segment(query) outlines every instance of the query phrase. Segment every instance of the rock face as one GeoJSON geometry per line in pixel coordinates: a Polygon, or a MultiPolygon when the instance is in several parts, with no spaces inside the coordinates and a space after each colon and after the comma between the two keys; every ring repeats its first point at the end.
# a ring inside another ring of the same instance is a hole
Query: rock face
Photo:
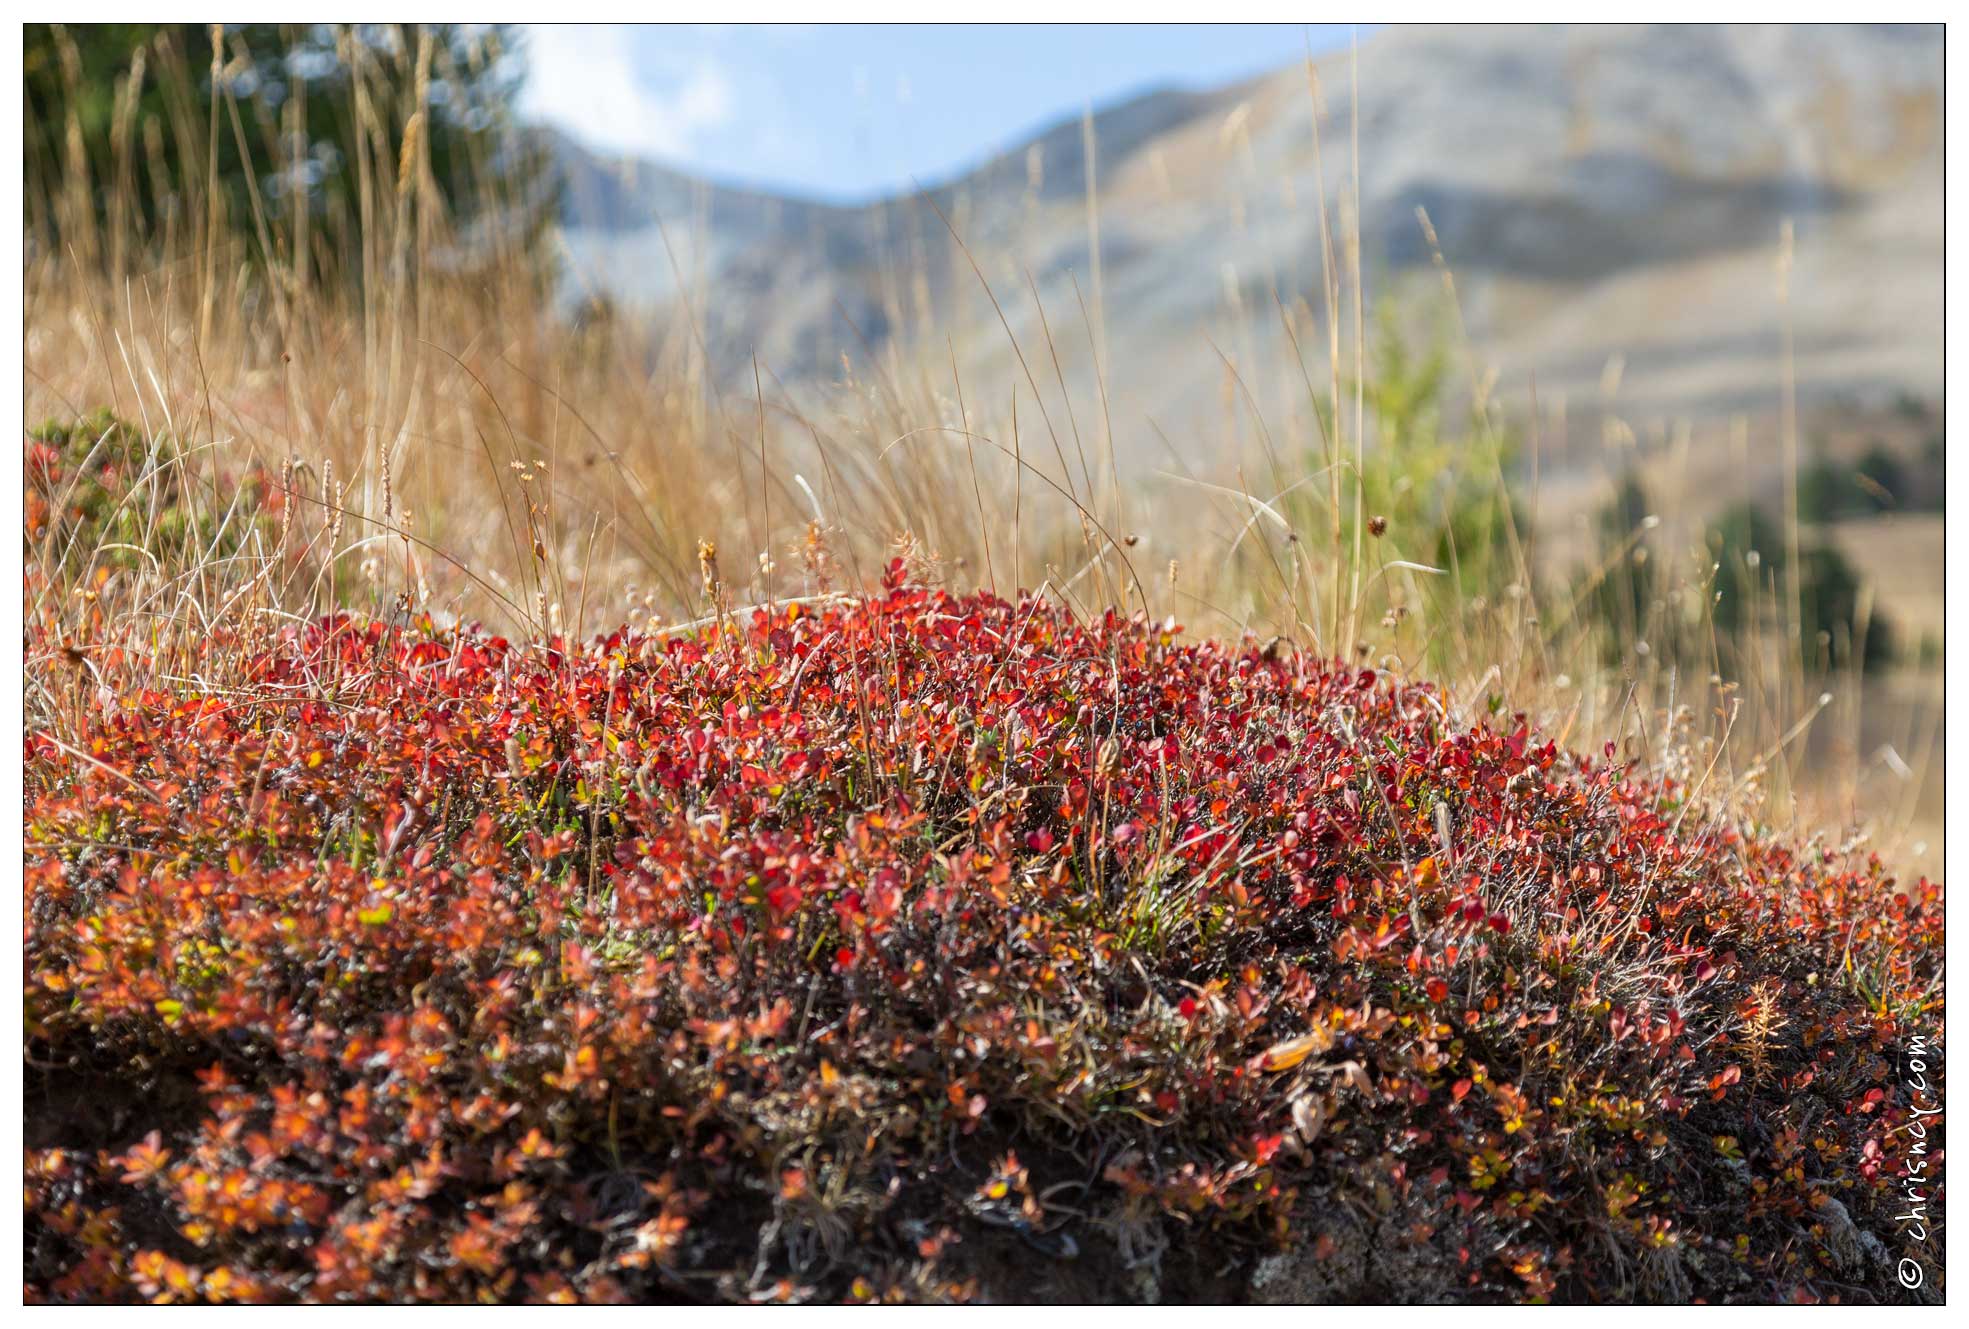
{"type": "Polygon", "coordinates": [[[1004,331],[938,209],[976,255],[1022,345],[1044,346],[1028,271],[1075,392],[1092,394],[1091,353],[1078,302],[1103,313],[1105,355],[1122,456],[1161,455],[1144,416],[1174,426],[1221,409],[1224,351],[1268,415],[1305,389],[1281,329],[1280,306],[1307,305],[1300,341],[1316,384],[1325,382],[1320,183],[1331,227],[1350,228],[1355,135],[1368,302],[1441,319],[1441,291],[1421,208],[1453,273],[1478,372],[1496,371],[1500,393],[1522,400],[1534,372],[1541,400],[1596,410],[1610,386],[1623,410],[1712,416],[1776,403],[1783,318],[1776,269],[1782,228],[1792,225],[1788,305],[1802,393],[1936,393],[1942,380],[1941,29],[1812,26],[1739,28],[1397,28],[1365,38],[1358,52],[1358,115],[1349,53],[1318,62],[1319,127],[1304,66],[1212,92],[1152,92],[1093,116],[1097,270],[1091,236],[1082,123],[1073,118],[925,193],[847,207],[714,186],[647,163],[604,163],[565,143],[574,278],[629,302],[660,305],[693,288],[714,362],[747,367],[751,350],[786,380],[838,374],[843,351],[856,361],[953,339],[968,377],[1012,372],[1004,331]]]}

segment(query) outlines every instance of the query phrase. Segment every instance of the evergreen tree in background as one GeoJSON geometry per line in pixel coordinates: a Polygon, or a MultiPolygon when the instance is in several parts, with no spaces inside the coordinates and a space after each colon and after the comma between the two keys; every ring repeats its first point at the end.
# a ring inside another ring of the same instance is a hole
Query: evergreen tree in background
{"type": "MultiPolygon", "coordinates": [[[[1591,606],[1610,630],[1606,635],[1610,662],[1617,664],[1646,632],[1654,630],[1652,610],[1659,593],[1651,553],[1645,538],[1650,512],[1650,498],[1637,472],[1627,471],[1622,477],[1611,500],[1600,510],[1596,521],[1602,568],[1591,590],[1591,606]]],[[[1653,642],[1650,646],[1657,649],[1672,643],[1653,642]]]]}
{"type": "Polygon", "coordinates": [[[1856,481],[1866,496],[1869,510],[1876,512],[1891,512],[1909,507],[1910,490],[1905,470],[1898,456],[1884,445],[1875,444],[1867,452],[1855,468],[1856,481]]]}
{"type": "Polygon", "coordinates": [[[1756,505],[1741,502],[1729,508],[1708,527],[1707,544],[1716,566],[1714,593],[1713,624],[1726,643],[1733,643],[1764,626],[1759,608],[1773,604],[1779,594],[1785,547],[1782,532],[1756,505]]]}
{"type": "MultiPolygon", "coordinates": [[[[1851,665],[1873,671],[1893,662],[1895,642],[1891,625],[1863,593],[1860,578],[1837,545],[1817,542],[1800,549],[1798,650],[1801,665],[1813,674],[1851,665]]],[[[1709,529],[1707,544],[1717,564],[1713,621],[1725,656],[1742,650],[1766,626],[1780,631],[1788,586],[1785,542],[1781,530],[1754,505],[1741,503],[1727,510],[1709,529]]]]}
{"type": "Polygon", "coordinates": [[[501,242],[530,248],[554,210],[541,153],[510,131],[523,68],[510,30],[495,25],[299,25],[27,24],[24,28],[26,211],[30,239],[67,245],[91,225],[152,241],[200,222],[199,201],[217,205],[227,231],[251,253],[289,265],[294,245],[346,255],[348,239],[374,222],[362,209],[393,207],[408,185],[428,185],[452,236],[484,241],[490,222],[503,229],[501,242]],[[428,179],[409,178],[421,163],[428,163],[428,179]]]}

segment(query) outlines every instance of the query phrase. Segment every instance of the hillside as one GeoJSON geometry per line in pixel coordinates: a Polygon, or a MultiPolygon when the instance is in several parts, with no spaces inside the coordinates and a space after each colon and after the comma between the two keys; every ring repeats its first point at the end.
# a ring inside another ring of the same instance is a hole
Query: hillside
{"type": "MultiPolygon", "coordinates": [[[[1363,260],[1370,297],[1440,316],[1417,207],[1426,208],[1453,272],[1477,361],[1519,405],[1535,372],[1542,402],[1569,401],[1596,432],[1603,385],[1617,384],[1616,406],[1634,418],[1771,409],[1777,401],[1781,318],[1774,267],[1783,222],[1796,228],[1790,287],[1799,379],[1806,398],[1937,394],[1941,376],[1941,44],[1937,29],[1801,26],[1780,28],[1394,28],[1360,47],[1356,125],[1348,54],[1321,59],[1319,146],[1303,67],[1209,93],[1153,92],[1093,117],[1102,304],[1122,455],[1148,454],[1147,415],[1170,427],[1216,407],[1223,372],[1212,341],[1236,362],[1264,408],[1304,390],[1284,344],[1272,295],[1321,315],[1320,156],[1333,227],[1349,230],[1348,167],[1358,129],[1363,260]]],[[[841,353],[902,352],[924,331],[941,358],[946,335],[979,376],[1009,365],[1002,328],[930,203],[947,214],[983,265],[1022,343],[1041,339],[1022,271],[1032,271],[1076,391],[1091,386],[1072,279],[1094,301],[1082,126],[1074,117],[921,194],[844,207],[724,188],[645,163],[601,162],[564,142],[575,278],[624,302],[671,300],[679,269],[694,292],[714,358],[728,369],[748,365],[751,350],[784,379],[836,375],[841,353]]],[[[1324,334],[1305,339],[1317,382],[1324,334]]]]}
{"type": "Polygon", "coordinates": [[[69,744],[35,731],[26,743],[27,1288],[30,1300],[287,1301],[1907,1301],[1890,1252],[1923,1253],[1892,1217],[1905,1200],[1892,1160],[1924,1099],[1896,1075],[1896,1058],[1942,1036],[1942,889],[1857,856],[1748,838],[1672,784],[1566,751],[1513,716],[1475,717],[1449,692],[1301,656],[1179,638],[1175,625],[912,587],[898,558],[879,598],[731,613],[697,631],[529,641],[343,616],[193,647],[221,688],[112,697],[69,744]]]}

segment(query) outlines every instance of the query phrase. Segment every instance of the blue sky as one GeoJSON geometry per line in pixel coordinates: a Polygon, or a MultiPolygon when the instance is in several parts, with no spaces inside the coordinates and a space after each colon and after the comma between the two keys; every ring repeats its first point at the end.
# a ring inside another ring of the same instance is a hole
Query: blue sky
{"type": "Polygon", "coordinates": [[[947,178],[1043,124],[1160,84],[1208,88],[1302,59],[1309,39],[1316,53],[1346,46],[1350,30],[1340,25],[802,25],[529,25],[525,114],[564,129],[598,150],[656,158],[720,180],[758,184],[811,196],[855,200],[947,178]]]}

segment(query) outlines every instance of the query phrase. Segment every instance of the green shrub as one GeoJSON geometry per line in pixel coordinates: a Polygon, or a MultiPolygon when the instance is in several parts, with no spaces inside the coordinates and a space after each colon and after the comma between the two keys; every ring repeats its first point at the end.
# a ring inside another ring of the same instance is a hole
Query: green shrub
{"type": "Polygon", "coordinates": [[[53,566],[74,574],[95,563],[115,569],[170,566],[237,553],[256,524],[267,520],[266,485],[257,467],[243,477],[220,477],[212,491],[246,489],[250,501],[228,521],[225,506],[208,500],[180,442],[166,433],[147,438],[141,429],[103,409],[71,421],[50,420],[26,435],[27,498],[23,528],[29,558],[39,550],[53,566]]]}
{"type": "Polygon", "coordinates": [[[1617,664],[1649,628],[1660,593],[1657,573],[1644,532],[1651,514],[1648,494],[1638,475],[1631,471],[1622,477],[1612,498],[1599,513],[1596,521],[1600,558],[1580,596],[1602,629],[1603,653],[1610,663],[1617,664]]]}
{"type": "MultiPolygon", "coordinates": [[[[1752,504],[1738,504],[1711,525],[1706,541],[1716,565],[1712,619],[1726,664],[1738,659],[1755,635],[1767,630],[1782,630],[1789,594],[1787,542],[1775,524],[1752,504]]],[[[1876,610],[1862,615],[1861,583],[1849,560],[1833,545],[1818,542],[1800,549],[1798,637],[1801,665],[1816,673],[1852,665],[1872,670],[1893,659],[1892,628],[1876,610]]]]}
{"type": "MultiPolygon", "coordinates": [[[[1328,458],[1321,444],[1307,452],[1305,470],[1323,474],[1330,465],[1339,475],[1339,512],[1331,511],[1333,486],[1322,480],[1294,489],[1281,503],[1294,528],[1318,544],[1337,534],[1344,561],[1358,546],[1364,555],[1362,617],[1371,622],[1401,602],[1394,580],[1376,579],[1376,571],[1396,561],[1429,565],[1441,574],[1421,574],[1421,590],[1463,610],[1483,597],[1496,597],[1524,575],[1515,548],[1515,533],[1526,529],[1524,515],[1503,484],[1517,452],[1514,436],[1456,402],[1446,341],[1434,333],[1416,350],[1389,316],[1383,315],[1361,394],[1372,440],[1359,457],[1328,458]],[[1449,423],[1462,414],[1460,429],[1449,423]]],[[[1341,437],[1330,400],[1317,402],[1326,439],[1341,437]]]]}

